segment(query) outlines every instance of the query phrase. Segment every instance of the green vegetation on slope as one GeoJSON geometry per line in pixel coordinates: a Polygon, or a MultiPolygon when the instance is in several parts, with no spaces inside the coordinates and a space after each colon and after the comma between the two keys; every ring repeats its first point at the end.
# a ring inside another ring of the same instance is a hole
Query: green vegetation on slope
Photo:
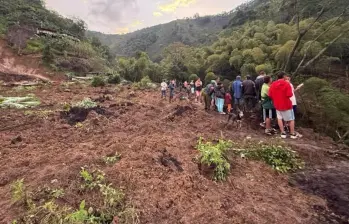
{"type": "Polygon", "coordinates": [[[84,21],[76,19],[74,20],[65,18],[56,13],[45,8],[43,0],[0,0],[0,33],[4,34],[9,27],[16,24],[24,25],[43,28],[59,32],[68,34],[74,36],[78,38],[83,38],[86,28],[84,21]]]}
{"type": "Polygon", "coordinates": [[[101,44],[99,40],[95,38],[89,39],[85,38],[86,26],[83,20],[64,18],[56,13],[45,8],[43,1],[39,0],[0,0],[0,36],[5,37],[12,46],[17,50],[18,54],[27,54],[42,53],[44,62],[54,70],[59,71],[72,71],[76,73],[98,72],[113,73],[112,70],[114,59],[110,52],[108,47],[101,44]],[[40,34],[39,38],[36,34],[40,34]]]}

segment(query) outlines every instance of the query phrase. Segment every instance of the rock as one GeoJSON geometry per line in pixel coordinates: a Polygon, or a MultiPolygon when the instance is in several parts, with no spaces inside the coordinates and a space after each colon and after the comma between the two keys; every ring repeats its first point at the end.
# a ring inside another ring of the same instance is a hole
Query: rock
{"type": "Polygon", "coordinates": [[[7,185],[10,181],[8,177],[5,176],[3,177],[4,176],[0,177],[0,185],[1,187],[7,185]]]}

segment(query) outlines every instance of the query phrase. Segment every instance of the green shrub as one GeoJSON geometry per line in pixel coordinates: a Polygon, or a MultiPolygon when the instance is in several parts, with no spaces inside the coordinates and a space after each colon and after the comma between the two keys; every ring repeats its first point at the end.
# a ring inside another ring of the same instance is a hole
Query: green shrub
{"type": "Polygon", "coordinates": [[[241,72],[243,76],[251,75],[255,74],[255,66],[256,68],[255,64],[251,63],[246,63],[248,64],[243,64],[241,68],[241,72]]]}
{"type": "Polygon", "coordinates": [[[188,79],[190,80],[188,80],[189,82],[193,80],[195,82],[199,77],[195,74],[191,74],[188,79]]]}
{"type": "Polygon", "coordinates": [[[205,76],[205,80],[203,81],[205,81],[205,85],[209,84],[211,81],[212,80],[216,80],[218,77],[212,72],[211,72],[207,73],[207,75],[205,76]]]}
{"type": "Polygon", "coordinates": [[[121,78],[119,74],[112,74],[114,75],[110,75],[107,80],[108,83],[111,84],[119,84],[121,82],[121,78]]]}
{"type": "Polygon", "coordinates": [[[152,83],[151,79],[147,76],[146,76],[142,78],[140,82],[140,86],[143,87],[147,87],[149,83],[152,83]]]}
{"type": "Polygon", "coordinates": [[[196,148],[199,150],[200,154],[199,159],[201,164],[206,165],[210,167],[214,167],[214,174],[213,179],[216,181],[222,181],[226,180],[227,176],[229,173],[230,169],[230,165],[227,159],[225,154],[228,149],[232,147],[232,143],[230,141],[218,140],[220,141],[216,144],[215,144],[211,142],[204,143],[202,142],[202,138],[200,138],[198,142],[198,144],[196,148]]]}
{"type": "Polygon", "coordinates": [[[97,103],[93,101],[89,98],[85,98],[85,99],[81,101],[74,104],[73,103],[73,107],[83,108],[86,109],[93,108],[97,107],[97,103]]]}
{"type": "Polygon", "coordinates": [[[134,88],[139,89],[154,89],[158,86],[156,84],[152,83],[151,79],[147,76],[146,76],[142,78],[140,82],[136,83],[133,84],[134,88]]]}
{"type": "MultiPolygon", "coordinates": [[[[343,137],[349,130],[349,95],[338,90],[333,87],[325,80],[313,77],[304,82],[304,86],[301,90],[299,99],[301,102],[300,107],[300,111],[305,119],[310,123],[315,130],[326,134],[332,137],[336,140],[339,140],[338,134],[343,137]]],[[[340,140],[344,142],[349,139],[349,133],[346,137],[340,140]]]]}
{"type": "Polygon", "coordinates": [[[94,76],[96,77],[93,77],[91,84],[93,87],[102,87],[106,85],[104,78],[103,78],[99,76],[94,76]]]}
{"type": "Polygon", "coordinates": [[[109,156],[107,156],[103,157],[103,159],[104,163],[108,165],[112,165],[119,161],[121,159],[121,155],[119,153],[115,153],[115,155],[109,156]]]}
{"type": "Polygon", "coordinates": [[[30,54],[38,53],[43,51],[45,47],[44,42],[40,39],[36,38],[38,39],[31,39],[27,41],[27,43],[26,47],[23,51],[23,53],[30,54]]]}
{"type": "Polygon", "coordinates": [[[243,151],[243,155],[249,158],[257,160],[261,160],[263,161],[277,171],[283,173],[291,171],[294,171],[303,167],[303,165],[302,161],[298,158],[296,153],[285,147],[273,145],[258,145],[260,146],[256,149],[252,149],[243,151]]]}
{"type": "Polygon", "coordinates": [[[263,71],[267,74],[271,74],[273,70],[272,65],[268,64],[262,64],[255,67],[256,74],[257,73],[259,74],[260,71],[263,71]]]}

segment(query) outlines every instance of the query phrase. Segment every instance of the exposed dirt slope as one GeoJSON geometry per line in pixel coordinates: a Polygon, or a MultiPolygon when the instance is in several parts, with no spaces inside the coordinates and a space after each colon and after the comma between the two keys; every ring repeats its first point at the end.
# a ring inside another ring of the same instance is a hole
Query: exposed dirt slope
{"type": "Polygon", "coordinates": [[[0,39],[0,79],[7,82],[16,81],[19,79],[15,76],[22,76],[21,80],[25,79],[29,80],[34,79],[38,79],[46,81],[55,81],[61,79],[62,77],[61,75],[50,72],[42,65],[41,55],[26,55],[20,56],[15,53],[7,44],[5,40],[0,39]]]}
{"type": "MultiPolygon", "coordinates": [[[[108,179],[115,185],[125,189],[129,201],[133,203],[139,212],[141,223],[173,224],[240,223],[258,224],[263,223],[305,224],[334,223],[344,223],[349,216],[344,209],[349,205],[343,204],[348,196],[344,187],[338,190],[339,203],[323,194],[319,194],[305,186],[316,186],[317,179],[313,177],[314,167],[323,168],[339,163],[337,159],[329,157],[325,150],[334,150],[335,146],[327,139],[315,139],[313,134],[291,143],[308,165],[303,177],[289,185],[289,176],[278,174],[263,163],[236,158],[232,163],[232,170],[227,182],[221,183],[214,182],[201,175],[194,160],[198,153],[194,147],[199,136],[209,139],[218,139],[221,135],[234,141],[247,141],[247,136],[256,141],[264,141],[271,140],[260,134],[261,130],[247,129],[247,124],[240,130],[223,128],[227,117],[214,114],[207,114],[201,106],[183,101],[170,104],[160,99],[158,92],[136,92],[134,97],[128,97],[130,90],[121,91],[110,88],[102,89],[77,86],[70,86],[68,92],[64,86],[48,86],[32,91],[42,100],[43,105],[35,110],[50,110],[54,112],[47,116],[24,115],[24,111],[1,110],[0,143],[1,147],[0,168],[0,223],[7,223],[22,211],[11,203],[9,185],[17,179],[23,178],[31,190],[57,179],[56,185],[66,188],[65,203],[77,207],[82,199],[73,187],[78,177],[79,168],[85,165],[96,166],[105,171],[108,179]],[[81,127],[70,126],[57,110],[63,108],[60,103],[80,100],[86,97],[103,99],[104,94],[110,94],[114,99],[99,103],[113,115],[106,116],[91,112],[81,127]],[[112,167],[104,166],[99,162],[102,157],[116,151],[122,154],[122,159],[112,167]],[[189,107],[181,116],[167,116],[175,111],[178,106],[189,107]],[[11,140],[20,135],[23,141],[12,144],[11,140]],[[333,203],[341,208],[332,207],[333,203]],[[344,218],[332,214],[341,214],[344,218]],[[304,189],[299,188],[300,182],[304,189]]],[[[348,185],[347,166],[332,171],[328,169],[325,174],[336,178],[337,184],[348,185]],[[335,177],[342,172],[341,179],[335,177]]],[[[335,192],[332,185],[321,178],[322,184],[317,189],[335,192]]],[[[2,90],[2,95],[24,94],[8,90],[2,90]]],[[[316,173],[321,176],[321,172],[316,173]]]]}

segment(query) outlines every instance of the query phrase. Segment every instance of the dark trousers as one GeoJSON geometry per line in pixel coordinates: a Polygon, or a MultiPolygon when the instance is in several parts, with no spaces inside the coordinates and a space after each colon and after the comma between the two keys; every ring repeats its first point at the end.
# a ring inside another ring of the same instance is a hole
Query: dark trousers
{"type": "Polygon", "coordinates": [[[255,106],[255,97],[253,96],[244,96],[244,105],[245,111],[252,111],[255,106]]]}

